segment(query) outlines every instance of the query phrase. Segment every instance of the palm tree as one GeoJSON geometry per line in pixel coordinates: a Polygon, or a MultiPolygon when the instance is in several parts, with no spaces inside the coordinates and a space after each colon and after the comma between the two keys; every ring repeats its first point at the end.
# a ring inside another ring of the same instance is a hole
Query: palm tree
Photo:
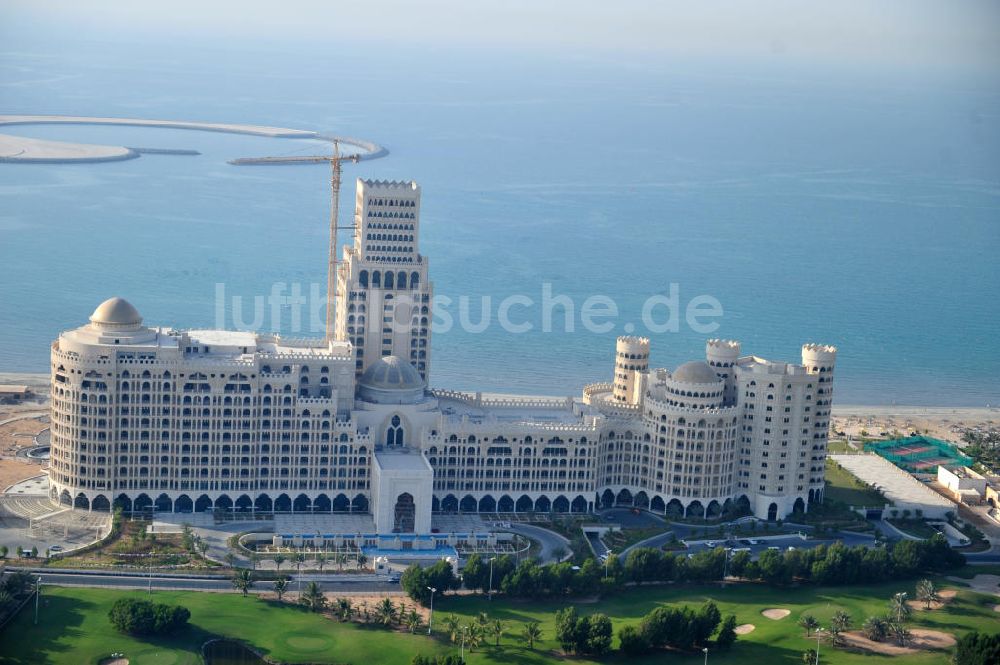
{"type": "Polygon", "coordinates": [[[385,625],[391,625],[394,621],[396,617],[396,607],[390,598],[386,597],[376,606],[376,614],[380,622],[385,625]]]}
{"type": "Polygon", "coordinates": [[[886,638],[889,632],[889,627],[892,622],[884,617],[877,616],[873,616],[866,619],[863,624],[862,629],[866,637],[871,640],[876,642],[880,642],[886,638]]]}
{"type": "Polygon", "coordinates": [[[357,564],[358,569],[363,569],[367,563],[368,558],[363,552],[359,551],[356,558],[357,564]]]}
{"type": "Polygon", "coordinates": [[[279,553],[272,558],[276,566],[276,570],[280,571],[281,565],[286,561],[286,557],[283,554],[279,553]]]}
{"type": "Polygon", "coordinates": [[[340,571],[343,571],[343,567],[347,562],[347,555],[342,552],[338,552],[335,557],[336,558],[336,562],[340,571]]]}
{"type": "Polygon", "coordinates": [[[527,643],[529,649],[533,650],[535,642],[541,640],[542,636],[542,632],[540,627],[540,623],[536,621],[525,623],[521,633],[521,640],[527,643]]]}
{"type": "Polygon", "coordinates": [[[487,612],[479,612],[476,618],[476,621],[479,627],[485,630],[491,621],[487,612]]]}
{"type": "Polygon", "coordinates": [[[260,555],[255,552],[251,552],[249,556],[253,571],[254,569],[255,571],[260,561],[260,555]]]}
{"type": "Polygon", "coordinates": [[[798,621],[798,625],[804,629],[807,638],[810,637],[811,633],[819,627],[819,623],[815,617],[810,614],[803,614],[798,621]]]}
{"type": "Polygon", "coordinates": [[[495,646],[499,647],[500,640],[506,630],[506,625],[501,619],[495,619],[489,628],[495,639],[495,646]]]}
{"type": "Polygon", "coordinates": [[[912,610],[908,602],[908,594],[905,592],[898,592],[891,597],[890,602],[890,612],[897,623],[901,623],[910,617],[912,610]]]}
{"type": "Polygon", "coordinates": [[[14,597],[11,593],[4,589],[0,589],[0,609],[6,606],[14,601],[14,597]]]}
{"type": "Polygon", "coordinates": [[[300,596],[300,602],[312,611],[317,612],[321,611],[326,605],[326,598],[317,582],[310,582],[300,596]]]}
{"type": "Polygon", "coordinates": [[[484,628],[477,622],[471,622],[464,627],[465,637],[465,642],[471,652],[482,643],[485,632],[484,628]]]}
{"type": "Polygon", "coordinates": [[[443,623],[449,635],[451,643],[457,642],[460,629],[460,623],[458,618],[454,614],[449,614],[444,618],[443,623]]]}
{"type": "Polygon", "coordinates": [[[316,560],[316,565],[319,571],[322,572],[328,560],[326,553],[321,553],[316,555],[315,562],[316,560]]]}
{"type": "Polygon", "coordinates": [[[294,561],[296,565],[297,572],[301,572],[301,566],[305,563],[306,559],[305,554],[300,551],[296,553],[294,557],[294,561]]]}
{"type": "Polygon", "coordinates": [[[932,581],[928,579],[920,579],[916,586],[916,595],[917,599],[925,603],[925,609],[928,610],[931,608],[931,604],[940,601],[941,597],[939,592],[932,581]]]}
{"type": "Polygon", "coordinates": [[[411,608],[408,614],[406,614],[405,621],[406,626],[408,627],[411,633],[413,633],[422,625],[422,618],[415,608],[411,608]]]}
{"type": "Polygon", "coordinates": [[[339,597],[336,601],[338,614],[342,621],[349,621],[354,613],[354,608],[349,598],[339,597]]]}
{"type": "Polygon", "coordinates": [[[224,559],[230,568],[235,568],[236,556],[231,552],[227,552],[224,557],[224,559]]]}
{"type": "Polygon", "coordinates": [[[839,644],[840,640],[840,634],[850,629],[852,622],[852,618],[846,611],[840,610],[832,617],[830,625],[830,633],[834,644],[839,644]]]}
{"type": "Polygon", "coordinates": [[[906,628],[904,624],[896,622],[890,622],[887,626],[887,632],[892,635],[898,646],[907,646],[912,639],[912,633],[906,628]]]}
{"type": "Polygon", "coordinates": [[[281,576],[276,579],[273,584],[273,588],[280,603],[282,599],[284,594],[287,590],[289,584],[289,580],[286,576],[281,576]]]}
{"type": "Polygon", "coordinates": [[[242,593],[245,598],[248,594],[249,590],[254,586],[254,577],[252,571],[245,569],[241,570],[237,571],[232,580],[233,586],[242,593]]]}

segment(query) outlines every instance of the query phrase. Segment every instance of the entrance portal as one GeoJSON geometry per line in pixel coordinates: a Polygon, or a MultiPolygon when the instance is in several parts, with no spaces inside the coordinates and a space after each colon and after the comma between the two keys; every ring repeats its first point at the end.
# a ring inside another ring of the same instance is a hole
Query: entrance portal
{"type": "Polygon", "coordinates": [[[415,531],[415,506],[413,497],[408,493],[404,493],[399,496],[395,505],[395,511],[393,533],[411,533],[415,531]]]}

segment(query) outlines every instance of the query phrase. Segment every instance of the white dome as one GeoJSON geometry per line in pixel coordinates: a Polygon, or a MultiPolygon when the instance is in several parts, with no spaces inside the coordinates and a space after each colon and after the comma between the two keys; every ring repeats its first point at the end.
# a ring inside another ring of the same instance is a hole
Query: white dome
{"type": "Polygon", "coordinates": [[[671,378],[676,382],[680,383],[697,384],[707,384],[719,382],[720,380],[713,368],[703,361],[691,361],[681,365],[671,374],[671,378]]]}
{"type": "Polygon", "coordinates": [[[105,301],[98,306],[90,317],[90,323],[107,326],[136,326],[141,324],[143,319],[136,308],[124,298],[114,297],[105,301]]]}

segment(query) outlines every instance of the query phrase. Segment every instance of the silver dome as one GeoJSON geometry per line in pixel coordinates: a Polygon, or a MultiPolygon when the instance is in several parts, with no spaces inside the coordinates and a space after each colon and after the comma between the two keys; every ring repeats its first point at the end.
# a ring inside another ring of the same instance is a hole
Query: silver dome
{"type": "Polygon", "coordinates": [[[387,356],[381,358],[365,371],[359,381],[359,395],[363,400],[374,403],[397,404],[417,403],[423,400],[425,383],[417,370],[408,362],[396,356],[387,356]]]}

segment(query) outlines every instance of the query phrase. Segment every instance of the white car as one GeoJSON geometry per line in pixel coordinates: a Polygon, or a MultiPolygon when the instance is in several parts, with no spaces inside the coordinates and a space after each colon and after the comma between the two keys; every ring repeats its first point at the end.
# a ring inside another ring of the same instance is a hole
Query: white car
{"type": "Polygon", "coordinates": [[[756,539],[748,539],[748,543],[755,546],[760,544],[760,541],[756,539]]]}

